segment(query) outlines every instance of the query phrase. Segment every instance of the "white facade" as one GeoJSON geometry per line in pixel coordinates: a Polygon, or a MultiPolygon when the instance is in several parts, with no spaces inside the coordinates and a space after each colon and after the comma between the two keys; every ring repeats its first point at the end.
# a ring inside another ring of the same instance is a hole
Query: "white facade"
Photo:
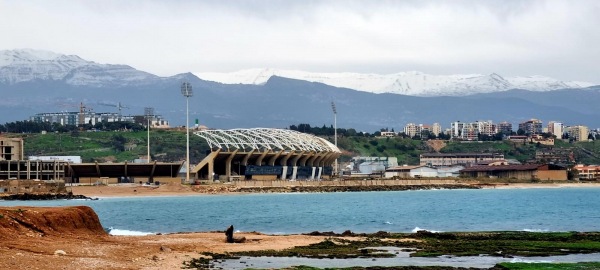
{"type": "Polygon", "coordinates": [[[564,127],[563,123],[552,121],[550,121],[547,126],[548,132],[554,135],[558,138],[560,139],[562,136],[564,132],[564,127]]]}
{"type": "Polygon", "coordinates": [[[32,161],[36,160],[45,161],[63,161],[71,163],[78,164],[82,163],[82,159],[81,156],[30,156],[29,155],[28,160],[32,161]]]}
{"type": "Polygon", "coordinates": [[[437,177],[438,175],[437,169],[423,166],[424,167],[420,167],[413,169],[410,170],[410,176],[415,178],[432,177],[437,177]]]}

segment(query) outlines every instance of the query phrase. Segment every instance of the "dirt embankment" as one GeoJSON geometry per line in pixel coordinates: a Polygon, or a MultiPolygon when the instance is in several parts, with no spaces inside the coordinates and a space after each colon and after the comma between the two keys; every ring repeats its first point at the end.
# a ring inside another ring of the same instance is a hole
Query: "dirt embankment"
{"type": "Polygon", "coordinates": [[[273,249],[278,250],[300,245],[302,246],[317,243],[323,240],[325,236],[291,235],[265,235],[258,233],[235,233],[247,239],[245,244],[226,244],[224,232],[186,233],[142,236],[111,236],[105,232],[95,212],[87,206],[67,207],[20,207],[0,207],[0,269],[24,270],[39,269],[124,269],[149,270],[182,269],[183,262],[199,257],[201,252],[222,253],[229,252],[273,249]]]}
{"type": "Polygon", "coordinates": [[[108,236],[103,228],[96,213],[90,207],[82,206],[61,208],[51,207],[10,207],[0,208],[0,239],[12,239],[24,237],[40,237],[53,236],[82,235],[98,237],[108,236]]]}

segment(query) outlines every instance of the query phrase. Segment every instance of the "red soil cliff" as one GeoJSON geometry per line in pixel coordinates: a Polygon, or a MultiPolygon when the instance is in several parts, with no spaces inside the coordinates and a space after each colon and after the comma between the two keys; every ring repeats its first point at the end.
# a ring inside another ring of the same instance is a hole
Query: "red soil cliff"
{"type": "Polygon", "coordinates": [[[80,236],[84,235],[89,236],[107,236],[95,212],[89,207],[85,206],[63,207],[22,207],[0,207],[0,239],[13,239],[23,237],[37,237],[56,236],[67,237],[76,235],[80,236]]]}

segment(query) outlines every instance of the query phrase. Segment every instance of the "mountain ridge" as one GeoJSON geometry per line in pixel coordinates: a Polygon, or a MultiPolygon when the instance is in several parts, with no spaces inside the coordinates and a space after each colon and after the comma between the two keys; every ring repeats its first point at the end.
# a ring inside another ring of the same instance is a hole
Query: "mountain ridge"
{"type": "Polygon", "coordinates": [[[265,68],[267,69],[250,69],[227,73],[205,72],[196,72],[195,75],[203,79],[228,84],[263,84],[272,76],[276,76],[313,82],[318,82],[334,86],[375,93],[388,93],[418,96],[458,96],[483,93],[489,93],[514,89],[521,89],[533,91],[549,91],[561,89],[577,89],[592,86],[594,83],[580,82],[567,82],[543,76],[518,76],[505,78],[497,73],[486,75],[476,74],[432,75],[417,71],[402,72],[384,75],[379,74],[345,73],[318,73],[295,70],[282,70],[265,68]]]}
{"type": "MultiPolygon", "coordinates": [[[[441,123],[443,127],[448,127],[450,122],[459,121],[465,122],[490,119],[496,122],[508,121],[514,124],[532,118],[562,121],[566,124],[581,124],[600,127],[600,114],[594,101],[600,100],[600,85],[582,89],[568,89],[539,92],[520,90],[512,90],[463,96],[444,96],[426,97],[401,94],[381,93],[377,94],[310,81],[271,76],[262,84],[226,84],[205,80],[189,72],[167,77],[161,77],[123,65],[111,65],[82,62],[74,57],[61,58],[52,67],[54,77],[49,75],[42,76],[32,71],[42,69],[23,70],[29,79],[16,82],[0,81],[0,121],[19,121],[27,119],[37,113],[68,111],[78,111],[80,102],[98,112],[116,110],[116,108],[99,107],[108,103],[125,105],[122,114],[143,114],[145,107],[152,107],[174,126],[183,125],[186,118],[186,99],[181,95],[180,88],[182,81],[192,83],[194,95],[189,98],[190,120],[197,118],[201,124],[213,128],[287,127],[292,124],[305,123],[313,125],[333,124],[331,101],[335,102],[338,113],[338,127],[353,128],[362,131],[372,132],[381,128],[392,128],[399,130],[408,123],[441,123]]],[[[502,76],[495,74],[486,78],[502,82],[502,76]]],[[[47,68],[48,62],[41,59],[41,66],[47,68]]],[[[60,58],[50,54],[46,57],[60,58]]]]}

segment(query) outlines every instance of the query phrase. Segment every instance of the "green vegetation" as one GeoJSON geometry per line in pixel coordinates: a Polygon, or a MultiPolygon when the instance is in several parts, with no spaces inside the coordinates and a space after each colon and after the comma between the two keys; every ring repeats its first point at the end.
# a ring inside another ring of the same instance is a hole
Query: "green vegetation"
{"type": "MultiPolygon", "coordinates": [[[[463,256],[472,256],[485,255],[511,258],[515,256],[547,256],[588,253],[600,253],[600,232],[557,232],[549,233],[527,232],[473,232],[433,233],[425,231],[420,231],[416,233],[394,233],[380,232],[372,234],[357,234],[347,231],[342,234],[314,232],[310,235],[329,235],[327,239],[319,243],[276,251],[272,250],[237,252],[222,254],[203,254],[202,258],[194,259],[184,264],[187,268],[203,269],[211,264],[211,260],[233,259],[245,256],[305,257],[318,259],[333,258],[343,259],[352,258],[375,258],[392,257],[396,255],[376,249],[378,247],[395,247],[404,248],[414,252],[410,256],[425,256],[429,257],[446,255],[463,256]],[[343,236],[358,236],[357,240],[349,240],[343,236]]],[[[590,263],[500,263],[489,270],[569,269],[600,269],[600,261],[590,263]]],[[[377,267],[328,268],[324,269],[400,269],[423,270],[464,269],[459,268],[435,266],[419,267],[408,266],[388,267],[377,267]]],[[[296,266],[288,269],[322,269],[308,266],[296,266]]]]}
{"type": "MultiPolygon", "coordinates": [[[[419,232],[410,236],[424,241],[416,243],[412,246],[420,249],[412,255],[414,256],[439,256],[448,254],[460,256],[473,256],[481,254],[488,254],[494,256],[543,256],[562,255],[578,253],[589,253],[600,252],[600,233],[586,233],[570,232],[548,233],[520,232],[490,232],[468,233],[439,233],[419,232]]],[[[407,237],[402,234],[394,237],[407,237]]]]}
{"type": "MultiPolygon", "coordinates": [[[[147,131],[131,131],[100,131],[96,132],[75,130],[64,132],[50,132],[46,134],[36,133],[17,133],[7,134],[3,136],[20,137],[25,138],[25,155],[75,155],[82,156],[84,162],[105,161],[113,161],[117,162],[128,161],[146,155],[147,147],[147,131]]],[[[557,139],[554,146],[546,146],[535,143],[518,143],[507,141],[489,141],[473,142],[445,141],[446,146],[439,151],[445,153],[475,152],[480,153],[503,153],[507,159],[516,159],[522,162],[535,161],[536,151],[556,151],[561,152],[565,159],[570,159],[571,154],[577,163],[594,164],[600,164],[600,143],[590,142],[569,143],[557,139]]],[[[357,133],[352,129],[340,129],[338,133],[338,147],[344,151],[340,161],[347,161],[356,156],[386,156],[397,157],[399,164],[418,165],[420,154],[435,151],[424,141],[399,136],[389,138],[376,137],[367,133],[357,133]]],[[[177,161],[183,159],[185,155],[185,135],[184,131],[162,130],[151,130],[150,135],[151,153],[153,160],[166,161],[177,161]]],[[[191,135],[190,138],[191,156],[193,162],[199,161],[204,157],[208,147],[204,141],[199,137],[191,135]]],[[[334,138],[331,127],[315,128],[309,128],[323,134],[319,135],[333,143],[334,138]]]]}
{"type": "MultiPolygon", "coordinates": [[[[69,155],[82,156],[83,162],[103,162],[108,161],[119,162],[130,161],[137,158],[147,156],[147,131],[141,131],[136,132],[130,131],[81,132],[75,131],[66,133],[28,134],[12,134],[12,137],[24,137],[25,156],[46,155],[69,155]]],[[[184,131],[150,130],[150,146],[152,159],[159,161],[179,161],[185,158],[186,136],[184,131]]],[[[193,162],[198,162],[205,156],[208,146],[200,137],[190,135],[190,157],[193,162]]]]}

